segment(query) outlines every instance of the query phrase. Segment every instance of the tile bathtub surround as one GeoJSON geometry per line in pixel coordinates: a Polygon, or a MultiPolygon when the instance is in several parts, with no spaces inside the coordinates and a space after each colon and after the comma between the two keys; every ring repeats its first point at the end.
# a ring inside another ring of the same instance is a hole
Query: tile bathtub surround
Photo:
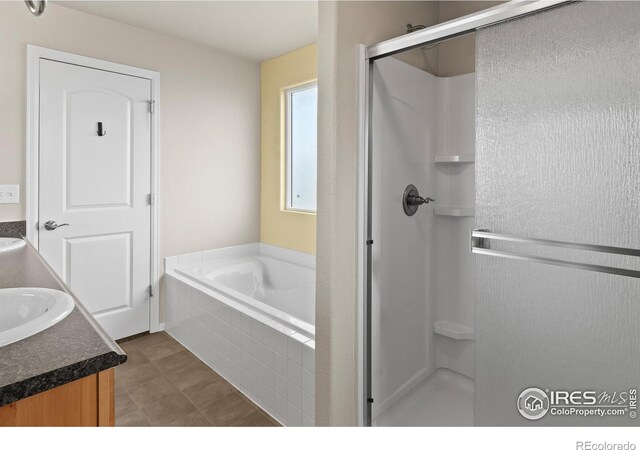
{"type": "Polygon", "coordinates": [[[168,333],[278,421],[286,426],[313,426],[315,422],[315,345],[314,341],[268,319],[247,315],[219,299],[215,298],[211,292],[198,287],[188,280],[171,271],[165,275],[166,329],[168,333]]]}
{"type": "Polygon", "coordinates": [[[177,342],[165,333],[154,333],[119,342],[129,357],[128,362],[116,369],[116,426],[277,426],[277,423],[212,370],[177,342]]]}
{"type": "Polygon", "coordinates": [[[26,235],[26,221],[12,221],[10,222],[0,222],[0,237],[12,237],[19,238],[26,235]]]}

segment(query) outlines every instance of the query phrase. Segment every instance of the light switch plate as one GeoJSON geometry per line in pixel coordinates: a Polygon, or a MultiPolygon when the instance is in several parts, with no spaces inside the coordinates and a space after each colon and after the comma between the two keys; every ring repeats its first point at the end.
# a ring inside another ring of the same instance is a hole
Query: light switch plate
{"type": "Polygon", "coordinates": [[[0,185],[0,204],[4,204],[19,203],[19,185],[0,185]]]}

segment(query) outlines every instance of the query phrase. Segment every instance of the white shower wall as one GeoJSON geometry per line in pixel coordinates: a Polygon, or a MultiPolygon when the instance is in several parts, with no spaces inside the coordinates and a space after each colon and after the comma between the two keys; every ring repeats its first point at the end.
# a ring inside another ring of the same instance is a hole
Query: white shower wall
{"type": "Polygon", "coordinates": [[[426,212],[424,207],[412,218],[404,214],[401,203],[402,194],[407,184],[414,184],[423,195],[432,195],[435,185],[431,161],[435,143],[436,116],[437,110],[434,100],[436,89],[435,77],[390,57],[376,64],[374,75],[372,159],[372,236],[374,243],[372,250],[372,310],[373,418],[432,372],[435,367],[432,329],[427,325],[434,322],[433,310],[428,280],[430,243],[434,217],[426,212]]]}
{"type": "MultiPolygon", "coordinates": [[[[460,325],[473,330],[475,322],[475,261],[469,250],[469,233],[475,226],[475,216],[456,216],[438,215],[432,232],[435,237],[432,255],[433,260],[431,276],[436,320],[460,325]]],[[[437,78],[438,125],[436,135],[438,155],[475,155],[475,73],[437,78]]],[[[449,206],[473,209],[475,202],[475,165],[471,163],[437,163],[435,167],[436,191],[436,206],[449,206]]],[[[474,378],[475,347],[473,340],[455,340],[436,334],[436,367],[448,368],[469,377],[474,378]]]]}
{"type": "Polygon", "coordinates": [[[474,154],[474,74],[441,79],[390,57],[376,62],[373,78],[372,198],[372,347],[374,418],[426,379],[436,368],[447,368],[471,377],[474,373],[474,353],[473,340],[460,341],[434,334],[434,323],[443,321],[473,329],[474,321],[474,266],[468,247],[468,233],[474,226],[474,218],[434,214],[434,206],[474,207],[474,172],[472,163],[434,163],[436,155],[474,154]],[[423,205],[413,217],[405,216],[401,204],[402,194],[407,184],[415,184],[421,195],[436,198],[435,204],[423,205]]]}

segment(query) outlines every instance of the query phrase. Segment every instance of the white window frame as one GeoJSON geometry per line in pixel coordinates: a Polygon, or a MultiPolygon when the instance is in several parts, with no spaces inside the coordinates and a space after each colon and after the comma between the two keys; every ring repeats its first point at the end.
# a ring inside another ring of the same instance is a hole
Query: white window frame
{"type": "MultiPolygon", "coordinates": [[[[309,210],[292,207],[292,186],[291,177],[292,173],[291,160],[291,112],[292,114],[291,103],[292,95],[296,93],[314,88],[317,88],[318,84],[316,80],[285,89],[284,93],[285,99],[284,105],[285,109],[285,133],[286,137],[285,142],[285,149],[284,154],[286,167],[284,185],[285,188],[284,211],[291,212],[313,214],[317,214],[317,206],[315,210],[309,210]]],[[[317,197],[317,188],[316,195],[317,197]]]]}

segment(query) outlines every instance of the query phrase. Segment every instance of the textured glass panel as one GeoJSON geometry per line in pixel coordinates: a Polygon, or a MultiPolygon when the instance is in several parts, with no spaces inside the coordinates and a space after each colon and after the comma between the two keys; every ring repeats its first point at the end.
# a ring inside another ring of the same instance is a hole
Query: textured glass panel
{"type": "MultiPolygon", "coordinates": [[[[596,244],[640,248],[640,31],[640,4],[629,2],[585,2],[571,5],[481,30],[477,33],[476,204],[477,226],[497,233],[596,244]]],[[[480,425],[639,425],[627,416],[609,417],[546,416],[535,422],[522,418],[516,408],[517,397],[525,387],[620,391],[640,386],[640,280],[625,277],[477,255],[477,344],[475,421],[480,425]]],[[[491,245],[495,248],[528,254],[639,269],[631,258],[524,245],[491,245]]]]}

